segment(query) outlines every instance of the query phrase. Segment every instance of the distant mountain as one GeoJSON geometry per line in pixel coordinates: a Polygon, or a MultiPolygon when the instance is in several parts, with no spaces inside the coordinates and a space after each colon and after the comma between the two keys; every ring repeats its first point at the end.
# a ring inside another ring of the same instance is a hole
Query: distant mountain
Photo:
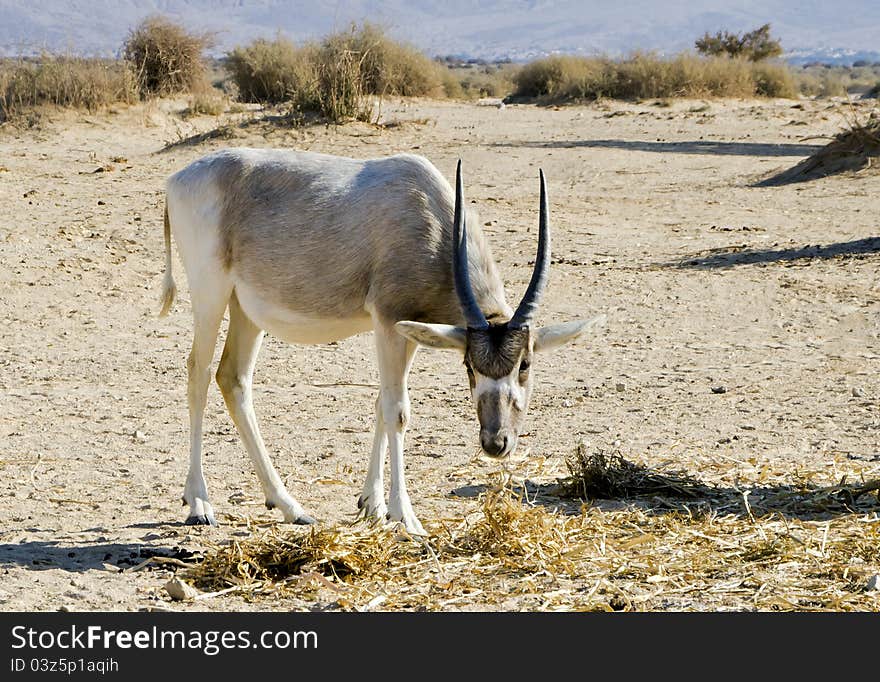
{"type": "Polygon", "coordinates": [[[162,13],[194,30],[216,32],[218,53],[261,36],[285,35],[298,42],[315,38],[365,19],[384,25],[392,37],[411,42],[430,54],[492,59],[509,57],[517,61],[553,52],[620,55],[639,49],[671,53],[692,48],[694,40],[708,30],[748,31],[769,21],[786,49],[810,62],[810,55],[872,53],[880,52],[880,3],[876,0],[838,0],[834,3],[817,0],[704,0],[698,4],[688,0],[617,0],[447,0],[441,3],[425,0],[121,0],[96,2],[80,0],[0,0],[0,55],[51,49],[78,53],[111,55],[117,52],[129,29],[149,14],[162,13]]]}

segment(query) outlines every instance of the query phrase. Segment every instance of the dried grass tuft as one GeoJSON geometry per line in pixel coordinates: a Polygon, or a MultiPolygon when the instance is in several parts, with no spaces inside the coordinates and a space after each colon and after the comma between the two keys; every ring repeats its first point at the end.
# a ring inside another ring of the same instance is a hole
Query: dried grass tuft
{"type": "Polygon", "coordinates": [[[866,120],[852,120],[848,126],[834,137],[830,143],[791,168],[776,174],[760,182],[757,186],[775,186],[807,181],[845,172],[856,172],[876,168],[877,160],[880,155],[880,112],[874,110],[866,120]]]}
{"type": "Polygon", "coordinates": [[[389,528],[372,528],[364,526],[356,528],[337,527],[324,529],[313,528],[305,532],[270,530],[254,538],[242,541],[237,540],[208,554],[192,576],[200,586],[214,588],[237,587],[258,587],[264,584],[279,583],[302,574],[315,574],[343,581],[351,577],[366,578],[380,574],[390,566],[404,560],[414,552],[419,553],[418,546],[402,542],[398,534],[389,528]]]}
{"type": "Polygon", "coordinates": [[[584,444],[580,443],[573,454],[565,458],[570,475],[561,485],[561,492],[564,496],[581,498],[585,500],[627,498],[643,496],[665,495],[692,498],[711,494],[708,486],[682,472],[664,473],[627,460],[618,452],[608,454],[603,451],[590,453],[584,444]]]}
{"type": "Polygon", "coordinates": [[[611,493],[623,507],[607,508],[585,504],[572,514],[560,511],[566,500],[543,495],[530,501],[523,485],[501,476],[492,481],[465,517],[426,523],[432,535],[416,542],[392,528],[356,525],[283,532],[274,530],[212,550],[187,576],[202,588],[243,591],[250,599],[265,594],[285,599],[288,607],[364,610],[446,610],[459,608],[498,610],[863,610],[880,611],[880,593],[872,588],[880,571],[880,501],[875,497],[880,481],[849,475],[833,485],[819,485],[798,476],[793,483],[781,474],[762,473],[758,481],[743,481],[737,471],[734,485],[707,484],[686,474],[659,473],[616,454],[590,454],[582,445],[570,459],[571,478],[587,471],[594,495],[611,493]]]}

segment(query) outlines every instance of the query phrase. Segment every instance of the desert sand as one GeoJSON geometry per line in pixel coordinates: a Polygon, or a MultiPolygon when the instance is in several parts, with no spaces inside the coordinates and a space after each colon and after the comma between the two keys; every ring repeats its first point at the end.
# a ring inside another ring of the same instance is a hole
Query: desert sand
{"type": "MultiPolygon", "coordinates": [[[[169,100],[99,113],[50,112],[36,129],[0,128],[0,610],[277,609],[333,608],[327,599],[246,600],[232,593],[192,604],[172,603],[162,586],[172,574],[168,568],[120,572],[154,552],[182,557],[281,520],[264,506],[259,484],[214,383],[210,389],[205,424],[205,469],[219,528],[185,526],[180,498],[187,469],[186,357],[192,337],[186,278],[175,255],[179,297],[169,317],[157,318],[163,263],[162,214],[164,178],[210,150],[230,145],[286,147],[365,158],[401,152],[424,154],[450,179],[462,158],[468,199],[475,202],[512,302],[518,301],[530,275],[536,240],[539,167],[548,175],[554,260],[540,321],[562,321],[607,314],[607,324],[587,339],[538,359],[528,424],[511,470],[540,484],[565,475],[564,456],[582,442],[652,466],[673,466],[713,483],[758,480],[766,470],[827,482],[880,475],[878,416],[880,176],[870,171],[775,187],[754,187],[755,182],[810,155],[861,110],[843,102],[686,100],[557,107],[396,100],[383,102],[379,123],[295,128],[268,124],[237,126],[252,113],[182,119],[184,103],[169,100]],[[227,124],[224,135],[191,138],[227,124]]],[[[370,333],[335,344],[295,347],[267,336],[254,377],[256,410],[275,464],[294,496],[324,525],[351,522],[369,458],[377,375],[370,333]]],[[[500,465],[475,456],[478,428],[461,361],[455,354],[421,349],[410,377],[412,416],[406,446],[407,479],[416,512],[422,521],[466,515],[478,503],[472,495],[500,465]]],[[[524,596],[506,601],[464,600],[449,608],[536,609],[541,602],[524,596]]],[[[715,608],[711,595],[691,596],[664,608],[715,608]]]]}

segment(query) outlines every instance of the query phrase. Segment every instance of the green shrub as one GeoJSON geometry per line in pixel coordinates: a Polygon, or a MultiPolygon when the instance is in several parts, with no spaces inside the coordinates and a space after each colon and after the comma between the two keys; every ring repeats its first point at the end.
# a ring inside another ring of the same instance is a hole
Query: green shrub
{"type": "Polygon", "coordinates": [[[713,36],[707,33],[695,42],[695,47],[699,53],[708,56],[727,56],[737,58],[744,58],[754,62],[782,55],[781,43],[770,36],[770,24],[765,24],[757,29],[741,35],[720,31],[713,36]]]}

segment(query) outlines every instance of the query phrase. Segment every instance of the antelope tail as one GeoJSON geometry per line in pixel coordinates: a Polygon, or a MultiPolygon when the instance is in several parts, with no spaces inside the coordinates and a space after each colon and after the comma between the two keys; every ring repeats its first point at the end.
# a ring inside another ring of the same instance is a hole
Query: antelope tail
{"type": "Polygon", "coordinates": [[[167,315],[176,297],[176,286],[173,278],[172,271],[171,232],[167,203],[166,201],[164,216],[164,232],[165,254],[166,257],[161,299],[162,307],[159,316],[163,317],[167,315]]]}

